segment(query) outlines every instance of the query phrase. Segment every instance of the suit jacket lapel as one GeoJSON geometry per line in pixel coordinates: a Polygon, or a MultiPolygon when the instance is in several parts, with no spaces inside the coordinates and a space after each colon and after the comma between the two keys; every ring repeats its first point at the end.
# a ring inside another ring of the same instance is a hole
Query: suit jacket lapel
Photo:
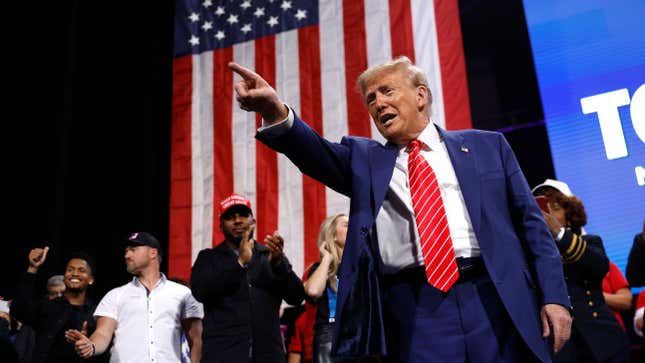
{"type": "Polygon", "coordinates": [[[372,188],[371,192],[372,200],[372,208],[373,218],[375,219],[382,204],[392,177],[398,151],[394,145],[388,143],[385,146],[381,145],[375,145],[370,148],[369,157],[370,178],[372,188]]]}
{"type": "Polygon", "coordinates": [[[474,145],[468,144],[462,136],[448,132],[438,127],[437,128],[445,143],[450,158],[468,211],[475,234],[479,231],[481,212],[480,206],[481,202],[480,189],[480,184],[475,159],[475,154],[474,145]]]}

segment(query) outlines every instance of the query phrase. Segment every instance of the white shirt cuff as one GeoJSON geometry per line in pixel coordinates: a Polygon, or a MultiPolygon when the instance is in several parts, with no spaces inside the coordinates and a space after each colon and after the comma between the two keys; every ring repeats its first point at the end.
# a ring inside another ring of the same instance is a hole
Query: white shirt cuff
{"type": "Polygon", "coordinates": [[[565,228],[563,227],[561,227],[555,239],[556,241],[560,241],[562,238],[565,232],[565,228]]]}
{"type": "Polygon", "coordinates": [[[288,116],[283,120],[279,122],[272,124],[267,124],[263,118],[261,128],[258,128],[257,132],[265,135],[272,138],[281,136],[285,134],[290,130],[293,125],[295,117],[292,110],[289,106],[285,104],[288,109],[288,116]]]}
{"type": "Polygon", "coordinates": [[[637,309],[634,314],[634,318],[633,322],[634,326],[634,331],[638,336],[643,337],[643,332],[642,330],[638,330],[636,323],[637,319],[639,318],[643,318],[645,309],[645,307],[640,307],[642,308],[637,309]]]}

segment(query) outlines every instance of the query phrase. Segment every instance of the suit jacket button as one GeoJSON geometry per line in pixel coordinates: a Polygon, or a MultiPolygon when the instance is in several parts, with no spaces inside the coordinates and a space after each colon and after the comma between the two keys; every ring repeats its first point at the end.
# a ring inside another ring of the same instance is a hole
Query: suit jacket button
{"type": "Polygon", "coordinates": [[[598,313],[594,311],[592,314],[593,318],[597,318],[598,317],[598,313]]]}
{"type": "Polygon", "coordinates": [[[368,228],[366,227],[361,227],[360,232],[363,236],[364,235],[368,234],[368,228]]]}
{"type": "Polygon", "coordinates": [[[590,296],[591,295],[591,291],[588,290],[585,292],[587,296],[590,296]]]}
{"type": "Polygon", "coordinates": [[[594,302],[593,301],[589,301],[588,304],[589,306],[593,307],[594,306],[594,302]]]}

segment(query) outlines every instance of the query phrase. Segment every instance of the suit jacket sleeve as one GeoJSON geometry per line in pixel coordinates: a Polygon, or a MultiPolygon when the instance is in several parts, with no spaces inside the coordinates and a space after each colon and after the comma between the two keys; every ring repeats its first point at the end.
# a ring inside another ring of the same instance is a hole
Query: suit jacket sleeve
{"type": "Polygon", "coordinates": [[[629,254],[626,270],[626,277],[631,286],[637,287],[645,285],[645,242],[642,237],[642,233],[640,233],[635,236],[633,244],[629,254]]]}
{"type": "Polygon", "coordinates": [[[541,305],[555,303],[569,308],[571,306],[565,282],[559,253],[552,236],[546,224],[512,150],[502,135],[500,134],[501,141],[500,145],[507,182],[507,192],[509,196],[509,207],[515,231],[529,257],[527,259],[537,279],[536,283],[540,290],[541,305]]]}
{"type": "Polygon", "coordinates": [[[199,301],[205,304],[209,304],[214,300],[223,295],[227,295],[235,291],[240,285],[241,279],[246,276],[246,270],[238,263],[236,258],[225,258],[230,256],[216,253],[216,251],[211,249],[207,249],[200,252],[193,266],[191,274],[191,290],[194,297],[199,301]]]}
{"type": "Polygon", "coordinates": [[[301,172],[321,182],[339,193],[349,196],[351,189],[350,158],[350,152],[347,143],[348,139],[344,137],[341,143],[333,143],[321,137],[294,113],[294,123],[290,130],[284,134],[274,137],[266,133],[260,132],[256,135],[257,139],[276,151],[284,154],[299,168],[301,172]]]}

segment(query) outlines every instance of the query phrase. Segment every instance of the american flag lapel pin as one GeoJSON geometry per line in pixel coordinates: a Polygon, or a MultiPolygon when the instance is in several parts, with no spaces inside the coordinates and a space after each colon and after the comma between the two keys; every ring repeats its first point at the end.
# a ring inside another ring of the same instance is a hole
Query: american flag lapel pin
{"type": "Polygon", "coordinates": [[[461,151],[465,153],[468,153],[469,151],[470,150],[466,147],[462,145],[461,147],[461,151]]]}

